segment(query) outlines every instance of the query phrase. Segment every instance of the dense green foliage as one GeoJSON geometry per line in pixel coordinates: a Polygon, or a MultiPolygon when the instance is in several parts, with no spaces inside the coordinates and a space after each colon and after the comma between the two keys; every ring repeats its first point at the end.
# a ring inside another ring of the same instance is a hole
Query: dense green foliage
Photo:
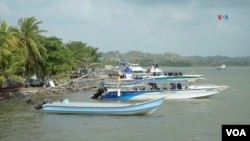
{"type": "Polygon", "coordinates": [[[56,37],[47,37],[41,34],[47,31],[39,28],[39,25],[43,23],[34,17],[28,17],[26,18],[22,18],[18,20],[18,26],[9,26],[6,21],[0,22],[0,85],[4,83],[7,79],[12,80],[23,83],[23,78],[28,78],[34,74],[42,78],[58,76],[68,74],[67,77],[69,77],[70,73],[76,69],[85,67],[87,69],[96,65],[98,65],[98,59],[101,55],[98,51],[98,49],[87,45],[87,44],[80,41],[72,41],[68,43],[63,43],[61,39],[56,37]]]}
{"type": "Polygon", "coordinates": [[[36,73],[43,77],[60,74],[61,73],[69,73],[72,69],[73,62],[72,55],[73,57],[72,53],[69,48],[68,48],[63,44],[62,40],[56,37],[47,37],[49,38],[44,38],[41,42],[46,49],[47,51],[47,56],[42,59],[39,63],[39,66],[42,68],[36,73]]]}
{"type": "Polygon", "coordinates": [[[70,49],[73,54],[73,60],[75,63],[75,67],[78,68],[85,67],[85,69],[96,66],[101,64],[98,64],[98,58],[102,57],[101,56],[101,53],[98,52],[98,48],[95,48],[91,46],[89,46],[85,43],[83,43],[79,41],[72,41],[66,44],[66,46],[70,49]]]}
{"type": "Polygon", "coordinates": [[[250,66],[250,56],[246,57],[236,57],[214,56],[205,57],[197,56],[192,56],[186,57],[173,53],[156,54],[150,53],[146,53],[138,51],[132,51],[125,53],[119,53],[117,50],[116,52],[112,52],[102,53],[103,55],[103,63],[108,64],[116,65],[120,62],[118,60],[125,61],[132,63],[137,63],[143,66],[148,66],[148,64],[154,64],[156,63],[162,66],[185,67],[206,66],[213,66],[211,67],[222,65],[220,64],[225,64],[228,66],[250,66]],[[118,56],[119,58],[116,57],[118,56]]]}

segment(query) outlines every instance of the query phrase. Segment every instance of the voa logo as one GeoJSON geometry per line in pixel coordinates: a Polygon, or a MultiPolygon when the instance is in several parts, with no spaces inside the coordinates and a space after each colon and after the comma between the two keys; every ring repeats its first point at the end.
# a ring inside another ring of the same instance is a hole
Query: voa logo
{"type": "Polygon", "coordinates": [[[246,136],[246,133],[244,129],[238,130],[240,129],[226,129],[226,132],[228,136],[232,136],[230,135],[235,136],[246,136]]]}
{"type": "Polygon", "coordinates": [[[218,14],[217,16],[218,20],[229,20],[229,16],[227,15],[218,14]]]}

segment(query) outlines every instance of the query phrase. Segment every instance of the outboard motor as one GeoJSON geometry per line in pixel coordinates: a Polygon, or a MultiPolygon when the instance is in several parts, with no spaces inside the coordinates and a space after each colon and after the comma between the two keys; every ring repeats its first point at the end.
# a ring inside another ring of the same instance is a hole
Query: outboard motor
{"type": "Polygon", "coordinates": [[[50,99],[46,99],[42,102],[37,103],[34,107],[37,111],[38,110],[42,109],[44,104],[51,103],[52,103],[52,100],[50,99]]]}
{"type": "Polygon", "coordinates": [[[182,89],[182,87],[181,83],[178,83],[177,85],[177,89],[182,89]]]}
{"type": "Polygon", "coordinates": [[[107,91],[107,88],[105,87],[99,87],[96,93],[91,96],[92,99],[98,99],[103,93],[107,91]]]}

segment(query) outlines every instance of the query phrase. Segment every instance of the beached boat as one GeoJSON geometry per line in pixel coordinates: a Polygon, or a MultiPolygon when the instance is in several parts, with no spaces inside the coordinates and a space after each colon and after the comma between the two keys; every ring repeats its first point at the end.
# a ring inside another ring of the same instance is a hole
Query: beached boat
{"type": "Polygon", "coordinates": [[[2,85],[0,88],[0,91],[3,92],[10,92],[22,90],[20,89],[24,87],[24,84],[13,81],[7,81],[3,84],[2,85]]]}
{"type": "Polygon", "coordinates": [[[53,113],[72,113],[89,114],[110,115],[142,115],[151,114],[156,111],[157,108],[161,105],[164,100],[164,97],[161,97],[161,98],[139,103],[118,103],[112,102],[114,103],[100,102],[69,102],[69,100],[65,99],[60,102],[45,101],[42,106],[37,106],[34,108],[38,109],[42,108],[44,112],[53,113]]]}
{"type": "Polygon", "coordinates": [[[156,83],[157,82],[165,82],[161,80],[141,80],[139,81],[144,81],[150,84],[151,88],[144,88],[146,87],[140,88],[134,88],[126,89],[128,88],[119,87],[111,89],[100,87],[96,93],[92,96],[93,99],[97,98],[106,99],[127,100],[131,99],[132,100],[149,100],[161,97],[165,97],[165,99],[180,99],[201,98],[206,98],[214,95],[219,93],[228,88],[228,86],[222,85],[223,86],[217,85],[198,85],[184,86],[180,83],[181,82],[175,81],[179,83],[174,83],[174,81],[169,81],[169,87],[159,88],[156,83]]]}

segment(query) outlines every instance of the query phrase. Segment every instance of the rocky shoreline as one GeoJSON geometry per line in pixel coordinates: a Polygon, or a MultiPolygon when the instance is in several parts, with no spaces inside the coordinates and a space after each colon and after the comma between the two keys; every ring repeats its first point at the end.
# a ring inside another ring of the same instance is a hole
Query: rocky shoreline
{"type": "Polygon", "coordinates": [[[45,97],[53,97],[54,95],[58,95],[74,93],[79,92],[84,92],[97,90],[101,81],[107,78],[111,78],[107,75],[108,74],[103,73],[93,76],[86,75],[79,78],[74,79],[67,82],[61,83],[57,85],[54,87],[24,87],[17,91],[1,92],[0,97],[0,101],[6,99],[21,99],[25,98],[27,99],[26,102],[29,103],[35,103],[45,97]]]}

